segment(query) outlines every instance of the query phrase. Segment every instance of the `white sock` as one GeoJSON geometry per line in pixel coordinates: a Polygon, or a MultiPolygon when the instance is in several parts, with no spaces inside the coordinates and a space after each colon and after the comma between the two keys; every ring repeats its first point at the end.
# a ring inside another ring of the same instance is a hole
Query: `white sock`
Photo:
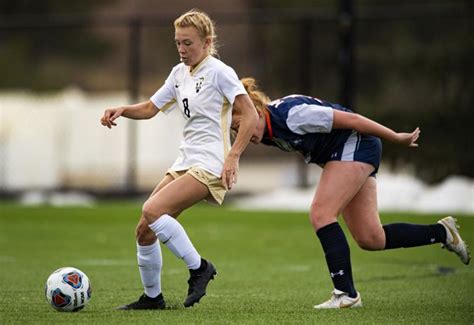
{"type": "Polygon", "coordinates": [[[201,262],[201,258],[191,242],[184,229],[176,219],[166,214],[164,214],[148,227],[153,231],[154,231],[159,240],[164,244],[179,258],[183,259],[189,269],[195,269],[199,268],[201,262]]]}
{"type": "Polygon", "coordinates": [[[161,292],[161,280],[162,258],[161,249],[159,243],[155,242],[154,244],[147,246],[140,246],[137,242],[137,257],[140,274],[145,293],[148,297],[153,298],[157,297],[161,292]]]}

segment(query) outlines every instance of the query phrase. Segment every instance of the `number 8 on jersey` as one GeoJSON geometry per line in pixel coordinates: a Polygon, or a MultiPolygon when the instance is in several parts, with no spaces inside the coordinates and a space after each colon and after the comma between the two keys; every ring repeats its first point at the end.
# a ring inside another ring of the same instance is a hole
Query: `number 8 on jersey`
{"type": "Polygon", "coordinates": [[[182,100],[184,109],[184,113],[189,119],[190,117],[190,112],[189,107],[188,100],[189,99],[185,98],[182,100]]]}

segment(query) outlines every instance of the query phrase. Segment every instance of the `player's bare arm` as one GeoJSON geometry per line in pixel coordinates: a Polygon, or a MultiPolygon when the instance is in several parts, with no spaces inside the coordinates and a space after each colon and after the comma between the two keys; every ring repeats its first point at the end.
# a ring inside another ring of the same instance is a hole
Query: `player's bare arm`
{"type": "Polygon", "coordinates": [[[240,117],[240,122],[239,131],[230,151],[223,165],[222,178],[222,182],[227,189],[231,189],[233,184],[237,182],[238,167],[240,156],[247,146],[256,126],[258,119],[258,115],[254,106],[248,95],[237,95],[234,101],[233,109],[237,111],[240,117]]]}
{"type": "Polygon", "coordinates": [[[116,126],[115,120],[119,117],[122,116],[127,118],[139,120],[140,119],[149,119],[155,116],[159,111],[157,107],[149,100],[147,101],[132,105],[129,105],[106,109],[102,118],[101,119],[101,124],[109,128],[109,130],[112,126],[116,126]]]}
{"type": "Polygon", "coordinates": [[[414,131],[407,133],[400,132],[400,133],[394,131],[389,128],[382,125],[359,114],[352,113],[334,110],[334,114],[333,129],[352,129],[358,132],[376,136],[388,141],[411,147],[417,147],[418,145],[416,142],[419,137],[421,130],[417,127],[414,131]]]}

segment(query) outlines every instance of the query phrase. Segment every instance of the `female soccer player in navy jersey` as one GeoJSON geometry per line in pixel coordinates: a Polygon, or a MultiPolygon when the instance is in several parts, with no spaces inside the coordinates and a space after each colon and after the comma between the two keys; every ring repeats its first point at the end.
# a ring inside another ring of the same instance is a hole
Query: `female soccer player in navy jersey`
{"type": "MultiPolygon", "coordinates": [[[[459,256],[463,263],[468,264],[470,260],[470,253],[467,245],[462,239],[457,229],[456,219],[449,216],[431,225],[421,225],[402,223],[382,225],[378,214],[376,182],[375,175],[378,170],[381,157],[381,142],[379,138],[410,147],[416,147],[420,131],[418,127],[411,133],[397,133],[392,130],[339,105],[308,96],[292,95],[273,101],[257,88],[255,79],[245,77],[242,81],[260,117],[251,139],[254,144],[261,143],[277,147],[285,151],[296,151],[302,154],[306,162],[320,165],[323,169],[310,210],[310,219],[323,248],[329,271],[334,287],[331,298],[327,301],[313,307],[318,309],[329,308],[360,307],[362,303],[360,294],[356,289],[353,282],[349,247],[345,236],[336,218],[341,214],[354,239],[363,250],[380,250],[404,247],[413,247],[439,243],[459,256]]],[[[233,116],[232,129],[238,132],[241,119],[236,112],[233,116]]]]}
{"type": "Polygon", "coordinates": [[[165,309],[165,302],[162,294],[160,277],[162,265],[161,249],[157,239],[171,250],[173,254],[184,261],[190,271],[189,287],[184,307],[194,306],[205,294],[207,285],[216,273],[215,265],[201,257],[191,242],[183,228],[176,219],[181,212],[204,199],[221,204],[227,191],[236,180],[240,155],[247,145],[257,121],[256,111],[242,84],[233,69],[216,58],[214,24],[205,13],[192,9],[174,21],[175,41],[181,62],[173,68],[165,83],[148,101],[138,104],[107,109],[101,120],[101,124],[110,128],[116,125],[115,120],[121,116],[133,119],[148,119],[153,117],[159,112],[167,113],[176,109],[180,110],[185,121],[179,156],[144,204],[141,217],[136,230],[138,264],[144,291],[143,295],[136,301],[119,308],[124,310],[143,309],[165,309]],[[231,147],[230,136],[230,127],[233,110],[238,110],[242,115],[242,132],[231,147]]]}

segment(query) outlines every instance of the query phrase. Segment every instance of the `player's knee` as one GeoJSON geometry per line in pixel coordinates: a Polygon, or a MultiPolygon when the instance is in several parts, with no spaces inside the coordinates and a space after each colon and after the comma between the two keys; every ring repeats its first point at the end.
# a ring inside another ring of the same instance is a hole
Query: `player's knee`
{"type": "Polygon", "coordinates": [[[156,207],[156,204],[152,204],[148,199],[143,205],[142,210],[142,214],[146,221],[150,224],[157,220],[163,213],[161,213],[159,208],[156,207]]]}
{"type": "Polygon", "coordinates": [[[175,209],[170,208],[160,204],[155,203],[157,202],[152,202],[148,199],[143,205],[142,210],[142,214],[146,221],[150,224],[154,222],[163,215],[167,214],[176,218],[176,214],[175,209]]]}
{"type": "Polygon", "coordinates": [[[137,226],[136,231],[136,239],[139,245],[143,246],[147,246],[153,244],[156,240],[156,236],[153,232],[148,226],[148,224],[142,222],[137,226]]]}
{"type": "Polygon", "coordinates": [[[310,214],[310,221],[313,227],[316,231],[325,226],[334,222],[336,222],[336,218],[333,213],[330,212],[325,209],[321,206],[317,204],[313,203],[311,207],[310,214]]]}
{"type": "Polygon", "coordinates": [[[384,241],[385,241],[384,237],[378,234],[365,234],[361,236],[355,236],[354,238],[360,248],[370,251],[381,250],[383,249],[385,244],[384,241]]]}

